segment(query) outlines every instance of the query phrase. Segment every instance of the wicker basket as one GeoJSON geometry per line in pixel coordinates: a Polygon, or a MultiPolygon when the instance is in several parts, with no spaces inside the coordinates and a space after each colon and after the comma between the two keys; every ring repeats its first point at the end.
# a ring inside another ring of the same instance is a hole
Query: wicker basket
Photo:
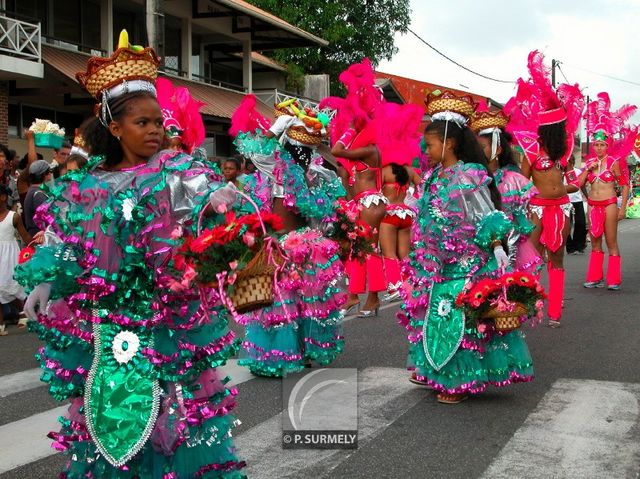
{"type": "Polygon", "coordinates": [[[275,105],[274,108],[274,114],[275,118],[277,118],[284,115],[292,116],[292,112],[291,112],[286,108],[275,105]]]}
{"type": "Polygon", "coordinates": [[[490,309],[485,316],[485,319],[493,320],[496,330],[503,332],[514,330],[520,328],[520,317],[527,314],[528,310],[522,303],[516,303],[516,308],[512,311],[499,311],[495,308],[490,309]]]}
{"type": "Polygon", "coordinates": [[[508,123],[509,119],[501,110],[494,112],[483,112],[477,113],[470,125],[470,128],[475,132],[490,128],[499,128],[504,129],[508,123]]]}
{"type": "Polygon", "coordinates": [[[316,146],[320,144],[323,140],[323,136],[321,132],[316,132],[310,133],[305,127],[301,126],[293,126],[287,129],[287,136],[292,139],[306,145],[312,146],[316,146]]]}
{"type": "Polygon", "coordinates": [[[233,290],[229,296],[236,310],[240,313],[244,313],[269,306],[273,303],[273,286],[275,267],[274,263],[280,265],[285,261],[277,248],[273,248],[269,253],[266,241],[261,248],[243,269],[237,273],[237,278],[233,286],[233,290]],[[269,261],[270,254],[273,261],[269,261]]]}

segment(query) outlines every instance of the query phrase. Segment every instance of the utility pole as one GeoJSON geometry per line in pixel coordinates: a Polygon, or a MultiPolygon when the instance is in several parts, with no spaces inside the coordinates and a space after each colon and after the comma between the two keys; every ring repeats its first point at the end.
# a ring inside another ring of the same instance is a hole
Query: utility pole
{"type": "Polygon", "coordinates": [[[555,89],[556,83],[556,73],[555,71],[558,64],[558,62],[554,59],[552,59],[552,85],[555,89]]]}
{"type": "Polygon", "coordinates": [[[160,58],[164,59],[164,29],[163,0],[145,0],[145,4],[146,24],[148,45],[154,49],[160,58]]]}

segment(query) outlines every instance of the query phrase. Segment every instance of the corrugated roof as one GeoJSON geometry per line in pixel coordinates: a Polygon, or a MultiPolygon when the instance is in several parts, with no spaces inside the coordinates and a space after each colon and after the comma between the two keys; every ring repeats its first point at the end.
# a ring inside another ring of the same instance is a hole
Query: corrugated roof
{"type": "Polygon", "coordinates": [[[466,91],[445,86],[411,79],[391,74],[375,71],[376,78],[383,78],[388,79],[392,82],[395,89],[406,103],[416,104],[424,107],[425,92],[430,92],[436,90],[449,90],[460,95],[470,95],[476,101],[482,100],[493,105],[500,105],[488,97],[466,91]]]}
{"type": "Polygon", "coordinates": [[[243,0],[216,0],[216,3],[223,5],[270,24],[313,42],[321,46],[327,46],[329,42],[308,32],[290,24],[282,19],[251,4],[243,0]]]}
{"type": "MultiPolygon", "coordinates": [[[[174,85],[187,87],[194,98],[204,103],[201,112],[205,115],[226,119],[230,119],[232,114],[243,98],[243,93],[185,79],[161,73],[161,75],[170,78],[174,85]]],[[[80,71],[85,71],[89,55],[62,49],[46,45],[42,45],[42,55],[44,62],[48,64],[75,82],[75,74],[80,71]]],[[[257,105],[259,112],[270,119],[273,115],[272,109],[258,101],[257,105]]]]}

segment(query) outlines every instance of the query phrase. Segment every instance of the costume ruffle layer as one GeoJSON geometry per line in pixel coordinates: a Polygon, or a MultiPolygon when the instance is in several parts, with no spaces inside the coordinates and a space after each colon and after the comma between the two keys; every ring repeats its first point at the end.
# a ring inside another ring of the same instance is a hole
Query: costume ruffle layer
{"type": "Polygon", "coordinates": [[[312,360],[324,365],[331,363],[342,352],[344,341],[342,334],[342,317],[340,310],[346,299],[343,286],[343,268],[337,256],[337,245],[314,230],[304,229],[290,233],[281,240],[281,245],[289,256],[290,264],[278,283],[274,304],[270,307],[245,315],[246,332],[239,364],[246,366],[256,374],[280,377],[290,372],[302,370],[305,360],[312,360]]]}
{"type": "Polygon", "coordinates": [[[214,292],[172,291],[169,286],[174,274],[166,266],[177,244],[175,228],[195,222],[198,210],[208,201],[208,193],[219,186],[211,169],[183,154],[162,152],[136,169],[108,172],[95,167],[101,158],[92,158],[87,169],[71,172],[52,188],[47,209],[41,209],[41,220],[52,229],[54,239],[18,268],[17,277],[31,288],[41,282],[53,283],[52,298],[58,298],[32,327],[46,344],[37,355],[53,398],[74,401],[60,433],[51,433],[55,447],[66,452],[71,459],[61,477],[142,478],[242,477],[240,470],[244,464],[236,459],[230,436],[236,420],[227,414],[235,405],[236,390],[225,386],[215,369],[236,353],[239,342],[228,328],[228,314],[214,292]],[[116,461],[113,451],[129,443],[136,443],[132,455],[116,461]],[[105,366],[118,378],[112,388],[104,378],[105,366]],[[125,427],[102,427],[119,418],[125,427]],[[105,405],[115,405],[105,417],[105,405]],[[147,411],[140,410],[141,405],[150,405],[147,411]]]}
{"type": "Polygon", "coordinates": [[[506,239],[514,227],[512,221],[503,213],[494,209],[487,187],[488,179],[484,170],[476,165],[458,163],[442,172],[439,168],[425,180],[424,193],[418,203],[418,214],[413,229],[413,249],[403,269],[409,279],[400,291],[404,301],[397,319],[408,331],[409,348],[408,367],[437,390],[452,393],[480,393],[490,384],[501,386],[518,381],[527,381],[533,378],[532,360],[522,334],[518,331],[502,334],[489,327],[481,335],[474,325],[466,324],[455,302],[455,298],[465,282],[494,276],[498,273],[496,261],[491,251],[493,241],[506,239]],[[429,303],[433,294],[434,305],[429,303]]]}

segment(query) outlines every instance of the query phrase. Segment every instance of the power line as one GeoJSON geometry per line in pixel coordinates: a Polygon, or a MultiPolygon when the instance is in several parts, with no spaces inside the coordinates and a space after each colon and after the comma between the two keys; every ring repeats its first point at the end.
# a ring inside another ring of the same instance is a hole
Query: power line
{"type": "Polygon", "coordinates": [[[637,86],[640,86],[640,83],[620,78],[605,74],[586,69],[578,67],[571,65],[566,65],[572,68],[599,76],[626,83],[637,86]]]}
{"type": "Polygon", "coordinates": [[[468,68],[449,57],[430,44],[408,27],[409,32],[434,51],[449,61],[453,63],[459,67],[473,74],[489,80],[501,83],[511,84],[516,83],[513,81],[509,81],[497,79],[490,77],[474,71],[468,68]]]}
{"type": "Polygon", "coordinates": [[[569,84],[570,83],[561,67],[560,68],[561,62],[557,62],[556,65],[558,69],[561,73],[567,84],[569,84]]]}

